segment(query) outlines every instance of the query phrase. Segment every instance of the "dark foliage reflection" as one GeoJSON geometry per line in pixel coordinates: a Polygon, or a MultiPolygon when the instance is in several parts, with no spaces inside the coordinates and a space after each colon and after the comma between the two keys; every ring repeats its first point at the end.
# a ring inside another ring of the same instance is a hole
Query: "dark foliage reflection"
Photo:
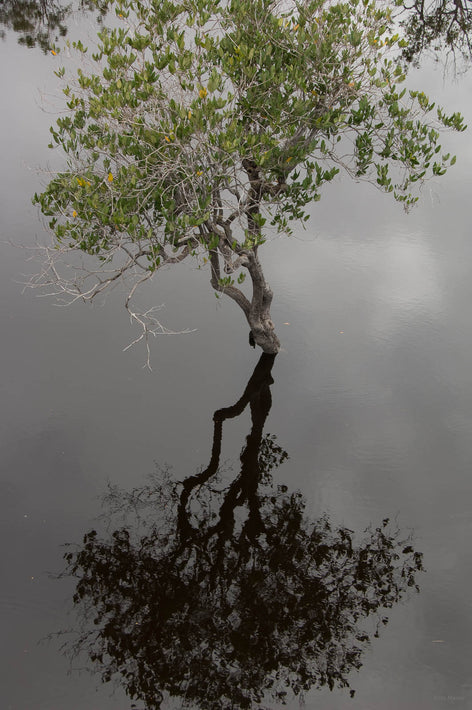
{"type": "MultiPolygon", "coordinates": [[[[98,22],[105,16],[109,4],[108,0],[79,0],[73,3],[68,3],[64,0],[0,0],[0,25],[19,34],[18,43],[31,48],[38,46],[45,52],[49,50],[59,38],[67,36],[67,20],[73,12],[95,11],[98,22]]],[[[5,30],[0,30],[0,37],[4,38],[5,30]]]]}
{"type": "Polygon", "coordinates": [[[403,53],[406,60],[418,62],[423,52],[427,50],[433,50],[438,53],[444,52],[446,57],[452,55],[454,60],[461,59],[471,60],[472,52],[472,4],[471,0],[410,0],[406,0],[400,4],[403,6],[403,19],[402,23],[406,41],[403,53]]]}
{"type": "Polygon", "coordinates": [[[208,467],[178,483],[172,480],[169,470],[160,470],[146,486],[128,492],[111,487],[105,504],[115,530],[101,537],[94,529],[85,536],[82,547],[67,549],[67,573],[78,577],[74,601],[82,613],[82,627],[73,653],[85,652],[105,682],[118,678],[128,695],[151,709],[159,708],[166,695],[179,697],[186,706],[208,709],[263,707],[269,698],[284,702],[290,692],[300,696],[310,688],[349,687],[348,675],[362,666],[362,655],[371,634],[387,621],[382,610],[396,604],[411,586],[416,589],[415,573],[422,568],[420,556],[385,519],[378,527],[366,530],[358,540],[350,529],[332,526],[327,515],[315,521],[308,519],[302,494],[273,483],[272,471],[288,457],[273,436],[262,433],[271,405],[272,368],[274,357],[263,354],[241,398],[234,406],[215,411],[212,455],[208,467]],[[224,420],[239,416],[249,404],[252,426],[241,453],[239,474],[233,476],[219,464],[224,420]],[[365,622],[373,614],[375,624],[365,622]]]}

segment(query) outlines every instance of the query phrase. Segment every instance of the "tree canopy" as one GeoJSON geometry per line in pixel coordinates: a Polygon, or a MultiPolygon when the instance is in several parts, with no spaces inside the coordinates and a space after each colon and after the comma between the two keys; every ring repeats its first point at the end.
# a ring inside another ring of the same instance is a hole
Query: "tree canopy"
{"type": "Polygon", "coordinates": [[[263,354],[241,397],[234,405],[215,411],[211,457],[207,466],[177,482],[166,468],[158,471],[148,484],[128,491],[112,486],[106,498],[106,534],[92,530],[84,536],[82,545],[68,547],[66,574],[76,577],[74,602],[83,622],[71,652],[86,655],[105,683],[117,679],[131,699],[143,701],[149,710],[157,710],[167,695],[180,698],[186,707],[219,710],[234,708],[266,708],[271,698],[281,702],[316,688],[350,688],[350,673],[359,670],[371,635],[388,622],[386,612],[417,587],[416,576],[422,568],[422,556],[388,519],[360,534],[331,522],[327,513],[315,521],[306,514],[306,503],[301,493],[273,481],[273,471],[289,457],[273,435],[263,433],[270,409],[273,356],[263,354]],[[220,464],[224,421],[241,415],[249,405],[252,427],[241,452],[239,473],[220,464]]]}
{"type": "MultiPolygon", "coordinates": [[[[163,329],[151,312],[137,314],[130,302],[139,284],[151,278],[163,267],[192,257],[208,268],[213,289],[232,298],[243,310],[256,343],[267,353],[276,353],[280,345],[269,313],[273,294],[262,272],[259,249],[273,233],[291,234],[293,222],[309,220],[309,206],[321,196],[323,186],[342,170],[356,180],[367,180],[409,208],[418,198],[418,188],[427,177],[443,175],[455,160],[439,143],[440,129],[465,130],[462,116],[439,109],[423,92],[402,87],[406,77],[402,49],[407,45],[394,18],[394,6],[373,0],[302,0],[288,3],[275,0],[164,0],[115,0],[116,24],[99,32],[97,49],[90,53],[80,41],[72,44],[83,59],[77,75],[65,84],[68,111],[52,129],[52,147],[59,146],[67,156],[67,167],[50,181],[43,194],[34,195],[55,237],[38,284],[49,284],[70,299],[92,299],[122,278],[131,278],[125,305],[142,327],[142,338],[163,329]],[[84,253],[83,269],[66,278],[59,264],[73,252],[84,253]],[[241,284],[249,273],[249,288],[241,284]]],[[[58,67],[57,76],[65,78],[65,67],[58,67]]]]}

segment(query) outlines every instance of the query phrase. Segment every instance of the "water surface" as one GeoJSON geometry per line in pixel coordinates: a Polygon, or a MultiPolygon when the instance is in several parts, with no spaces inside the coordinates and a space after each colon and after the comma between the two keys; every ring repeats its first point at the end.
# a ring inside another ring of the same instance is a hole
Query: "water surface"
{"type": "MultiPolygon", "coordinates": [[[[310,520],[327,514],[332,524],[358,533],[390,516],[402,531],[414,531],[415,547],[423,552],[426,572],[417,579],[421,588],[388,611],[389,623],[363,654],[361,670],[350,675],[354,698],[345,691],[314,690],[306,699],[306,707],[330,710],[424,710],[471,706],[471,508],[472,328],[470,316],[472,250],[469,213],[472,158],[470,137],[465,134],[445,138],[459,157],[454,170],[426,186],[421,204],[410,215],[370,186],[337,181],[314,207],[312,220],[290,240],[276,240],[261,253],[275,296],[273,314],[284,348],[272,367],[271,406],[263,427],[289,455],[273,472],[273,482],[302,493],[310,520]]],[[[138,348],[121,352],[133,337],[118,290],[98,307],[61,309],[21,288],[22,275],[35,270],[23,251],[3,245],[1,262],[2,378],[0,513],[3,578],[0,599],[2,622],[2,706],[11,710],[126,710],[131,704],[119,686],[111,697],[110,688],[85,672],[68,675],[69,662],[59,651],[60,641],[39,642],[53,632],[76,627],[71,608],[72,580],[54,578],[63,567],[63,543],[78,541],[94,526],[109,481],[124,490],[145,486],[148,474],[168,463],[176,479],[184,479],[208,465],[213,441],[213,413],[238,401],[259,358],[247,345],[247,328],[233,303],[215,300],[206,274],[185,266],[159,276],[146,293],[154,304],[164,304],[163,319],[174,328],[197,328],[192,335],[157,339],[152,350],[153,373],[141,368],[146,354],[138,348]]],[[[43,179],[36,169],[59,160],[48,150],[49,94],[57,94],[53,56],[18,46],[14,35],[8,35],[0,45],[3,59],[2,157],[1,240],[30,244],[43,236],[41,223],[29,199],[43,179]]],[[[434,89],[450,110],[462,109],[471,124],[471,75],[445,85],[440,70],[427,69],[421,83],[434,89]]],[[[252,424],[248,409],[226,423],[220,458],[236,466],[252,424]]]]}

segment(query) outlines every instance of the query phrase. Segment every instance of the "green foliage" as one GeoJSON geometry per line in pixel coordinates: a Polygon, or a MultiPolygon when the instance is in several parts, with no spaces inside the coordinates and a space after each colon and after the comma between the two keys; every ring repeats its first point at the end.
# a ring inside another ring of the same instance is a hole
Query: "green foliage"
{"type": "MultiPolygon", "coordinates": [[[[372,0],[305,0],[289,5],[271,0],[115,0],[115,26],[101,29],[96,50],[92,54],[79,42],[74,44],[84,66],[64,89],[68,112],[51,128],[52,144],[65,150],[68,165],[36,198],[59,242],[109,261],[122,249],[135,267],[144,258],[150,271],[190,253],[224,256],[230,274],[232,253],[237,269],[248,265],[240,256],[255,251],[270,231],[290,232],[293,220],[308,220],[310,204],[320,198],[324,185],[332,181],[341,169],[356,179],[366,179],[408,207],[416,201],[420,183],[433,175],[442,175],[452,162],[440,154],[439,130],[444,127],[460,131],[465,129],[461,115],[448,115],[420,92],[400,88],[406,77],[400,60],[402,39],[394,30],[391,6],[372,0]]],[[[214,282],[223,291],[227,282],[217,274],[214,282]]]]}

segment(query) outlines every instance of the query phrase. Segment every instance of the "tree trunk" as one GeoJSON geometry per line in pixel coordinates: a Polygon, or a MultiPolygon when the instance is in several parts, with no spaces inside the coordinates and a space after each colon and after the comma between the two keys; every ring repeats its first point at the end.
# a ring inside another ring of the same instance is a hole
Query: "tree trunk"
{"type": "Polygon", "coordinates": [[[252,335],[256,344],[261,347],[262,351],[267,354],[277,354],[280,350],[280,342],[275,332],[273,323],[270,317],[270,312],[251,314],[248,319],[252,335]]]}
{"type": "Polygon", "coordinates": [[[257,247],[246,251],[241,259],[241,263],[248,271],[252,281],[253,293],[250,301],[236,285],[223,285],[220,280],[220,267],[218,253],[215,249],[210,252],[211,274],[211,284],[215,290],[225,294],[237,303],[243,311],[249,324],[254,341],[266,354],[275,355],[280,351],[280,342],[275,332],[273,323],[270,314],[270,308],[273,297],[273,293],[266,281],[257,254],[257,247]]]}
{"type": "Polygon", "coordinates": [[[270,314],[270,308],[274,294],[265,280],[259,260],[254,250],[249,257],[249,263],[247,267],[251,277],[253,286],[253,296],[249,310],[246,315],[255,343],[260,346],[264,353],[271,354],[277,354],[280,350],[280,342],[275,332],[273,323],[270,314]]]}
{"type": "Polygon", "coordinates": [[[256,332],[253,325],[251,330],[255,341],[261,348],[265,354],[277,354],[280,350],[280,342],[273,329],[273,324],[272,327],[268,326],[265,330],[260,330],[256,332]]]}

